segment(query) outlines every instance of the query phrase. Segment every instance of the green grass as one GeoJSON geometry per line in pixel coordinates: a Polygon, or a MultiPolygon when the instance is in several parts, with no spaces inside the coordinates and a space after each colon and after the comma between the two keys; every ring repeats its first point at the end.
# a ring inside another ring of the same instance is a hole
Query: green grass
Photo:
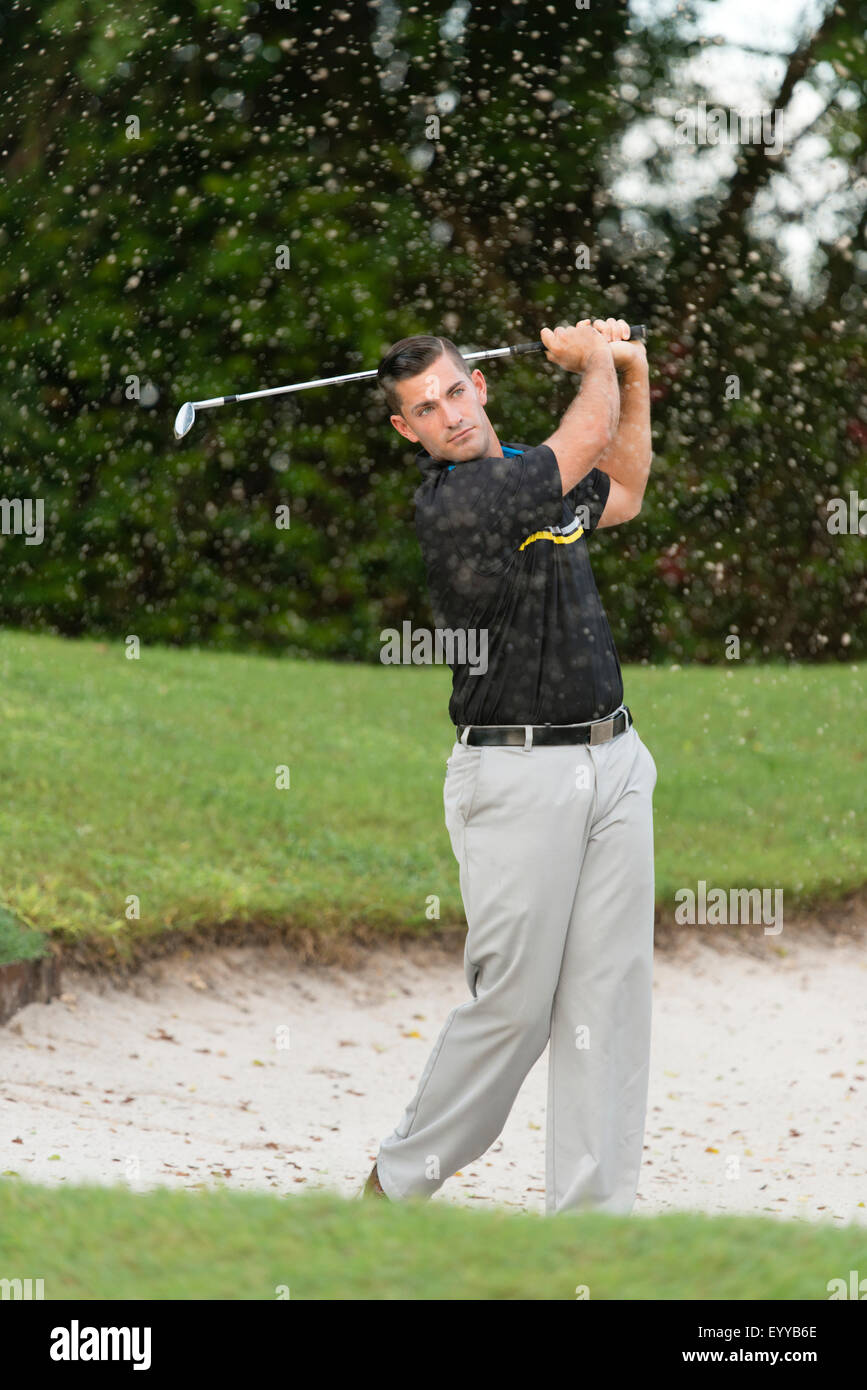
{"type": "Polygon", "coordinates": [[[119,1187],[42,1188],[4,1177],[0,1181],[0,1272],[5,1277],[44,1278],[45,1299],[275,1299],[279,1286],[288,1286],[290,1299],[575,1300],[577,1285],[588,1286],[590,1299],[811,1299],[828,1299],[827,1282],[866,1264],[867,1234],[864,1229],[750,1217],[711,1217],[698,1213],[619,1217],[593,1212],[549,1216],[451,1207],[443,1203],[346,1200],[324,1192],[281,1198],[251,1193],[154,1191],[137,1195],[119,1187]]]}
{"type": "MultiPolygon", "coordinates": [[[[97,940],[109,955],[172,928],[212,927],[223,923],[338,930],[363,922],[377,929],[430,932],[463,922],[457,871],[443,822],[442,783],[454,736],[447,712],[451,675],[447,668],[381,667],[146,647],[139,660],[126,660],[123,643],[77,642],[5,631],[0,634],[0,784],[0,901],[31,927],[97,940]],[[440,921],[425,917],[430,893],[440,897],[440,921]],[[279,765],[289,765],[290,789],[274,786],[279,765]],[[130,894],[139,898],[140,919],[126,917],[130,894]]],[[[863,739],[859,734],[865,678],[857,666],[626,668],[625,695],[660,772],[655,799],[657,900],[670,920],[677,887],[783,887],[787,910],[840,897],[867,881],[863,739]]]]}
{"type": "Polygon", "coordinates": [[[0,965],[12,961],[21,961],[40,958],[47,953],[46,936],[26,926],[0,904],[0,965]]]}

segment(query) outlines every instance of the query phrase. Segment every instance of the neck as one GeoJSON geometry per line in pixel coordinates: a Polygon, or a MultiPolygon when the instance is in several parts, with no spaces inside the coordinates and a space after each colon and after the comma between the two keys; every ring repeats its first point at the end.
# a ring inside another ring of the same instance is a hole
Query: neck
{"type": "Polygon", "coordinates": [[[487,439],[481,456],[488,457],[504,457],[502,446],[495,431],[486,416],[485,420],[487,427],[487,439]]]}

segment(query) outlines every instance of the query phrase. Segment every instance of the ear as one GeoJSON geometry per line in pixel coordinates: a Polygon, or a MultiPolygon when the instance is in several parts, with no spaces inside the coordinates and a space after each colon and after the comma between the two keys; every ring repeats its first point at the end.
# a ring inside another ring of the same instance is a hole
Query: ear
{"type": "Polygon", "coordinates": [[[415,443],[420,442],[419,437],[413,432],[411,428],[400,414],[392,414],[389,419],[393,426],[402,436],[415,443]]]}
{"type": "Polygon", "coordinates": [[[470,379],[476,387],[477,394],[481,405],[485,405],[487,401],[487,385],[483,374],[480,369],[475,369],[471,372],[470,379]]]}

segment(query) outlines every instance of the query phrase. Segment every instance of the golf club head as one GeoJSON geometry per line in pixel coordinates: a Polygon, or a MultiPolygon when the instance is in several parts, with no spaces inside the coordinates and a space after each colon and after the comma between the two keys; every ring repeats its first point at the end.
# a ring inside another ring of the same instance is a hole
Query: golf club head
{"type": "Polygon", "coordinates": [[[186,402],[180,408],[175,419],[174,426],[174,433],[177,440],[183,437],[190,431],[195,419],[195,411],[192,403],[186,402]]]}

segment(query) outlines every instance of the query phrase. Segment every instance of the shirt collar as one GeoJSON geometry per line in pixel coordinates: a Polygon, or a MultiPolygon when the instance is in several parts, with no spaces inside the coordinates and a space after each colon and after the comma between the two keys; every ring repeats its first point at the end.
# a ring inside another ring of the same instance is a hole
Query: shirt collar
{"type": "Polygon", "coordinates": [[[416,455],[416,463],[422,475],[425,480],[436,476],[441,472],[446,469],[447,465],[445,461],[437,460],[433,459],[426,450],[422,449],[416,455]]]}
{"type": "MultiPolygon", "coordinates": [[[[431,457],[427,451],[422,449],[416,455],[416,463],[425,480],[437,476],[442,472],[457,466],[444,460],[437,460],[431,457]]],[[[514,455],[524,452],[524,446],[507,444],[500,441],[505,455],[514,455]]],[[[466,460],[471,462],[476,460],[466,460]]]]}

